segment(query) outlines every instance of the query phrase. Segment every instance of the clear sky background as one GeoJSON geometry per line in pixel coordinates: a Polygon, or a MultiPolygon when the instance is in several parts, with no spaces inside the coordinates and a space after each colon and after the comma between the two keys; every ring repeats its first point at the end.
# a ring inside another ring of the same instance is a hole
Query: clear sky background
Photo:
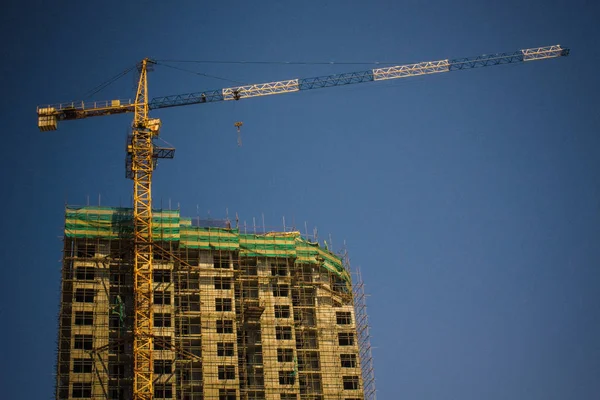
{"type": "MultiPolygon", "coordinates": [[[[3,41],[0,71],[3,151],[0,159],[2,227],[0,298],[0,377],[3,399],[53,399],[64,203],[86,205],[127,206],[131,202],[131,182],[124,178],[124,145],[131,114],[61,123],[57,132],[41,133],[36,129],[36,105],[84,99],[89,90],[144,58],[194,60],[406,63],[468,56],[555,44],[572,48],[568,58],[450,73],[385,83],[368,83],[271,97],[166,109],[153,114],[163,120],[162,138],[177,147],[175,160],[161,162],[154,179],[154,206],[180,208],[182,215],[218,218],[239,214],[241,222],[264,221],[273,229],[294,226],[301,230],[317,227],[321,238],[331,236],[335,250],[346,242],[354,266],[360,266],[367,286],[379,399],[458,400],[592,400],[600,398],[600,142],[599,7],[596,2],[543,0],[471,1],[157,1],[6,1],[0,17],[3,41]],[[242,121],[243,147],[237,147],[234,121],[242,121]]],[[[374,65],[171,64],[182,68],[235,81],[252,83],[370,69],[374,65]]],[[[150,76],[150,97],[235,86],[232,82],[159,66],[150,76]]],[[[134,79],[130,74],[92,99],[131,98],[134,79]]]]}

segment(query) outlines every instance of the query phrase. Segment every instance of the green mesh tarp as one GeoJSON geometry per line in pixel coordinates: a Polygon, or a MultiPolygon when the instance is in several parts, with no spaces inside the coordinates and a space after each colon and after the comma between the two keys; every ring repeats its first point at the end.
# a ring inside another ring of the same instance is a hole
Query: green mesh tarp
{"type": "Polygon", "coordinates": [[[324,249],[319,247],[318,243],[311,243],[300,237],[296,238],[296,252],[297,250],[296,261],[297,264],[305,264],[320,265],[331,272],[341,276],[346,280],[349,281],[350,279],[349,275],[343,266],[341,259],[324,249]]]}
{"type": "Polygon", "coordinates": [[[189,248],[209,250],[228,250],[237,251],[239,248],[239,235],[237,229],[214,228],[186,226],[181,226],[180,231],[180,248],[189,248]]]}
{"type": "MultiPolygon", "coordinates": [[[[320,247],[318,243],[312,243],[301,237],[300,232],[274,232],[263,234],[243,234],[237,229],[192,226],[191,218],[181,218],[178,210],[153,210],[153,238],[157,241],[178,241],[180,248],[220,251],[238,251],[241,257],[294,258],[296,264],[319,265],[350,283],[350,276],[343,266],[341,259],[327,250],[320,247]]],[[[133,232],[132,213],[131,208],[119,208],[86,206],[87,207],[66,207],[65,236],[75,238],[120,239],[131,237],[133,232]]]]}
{"type": "MultiPolygon", "coordinates": [[[[66,211],[65,226],[65,233],[66,237],[85,238],[116,239],[131,236],[133,232],[132,215],[132,210],[127,208],[93,207],[88,206],[86,207],[67,207],[66,211]]],[[[179,233],[180,229],[179,218],[179,212],[171,210],[153,210],[153,236],[154,240],[165,241],[174,241],[179,240],[179,233]]]]}
{"type": "Polygon", "coordinates": [[[291,258],[296,257],[296,251],[295,240],[297,236],[296,233],[269,233],[264,235],[240,234],[240,255],[248,257],[274,257],[291,258]]]}

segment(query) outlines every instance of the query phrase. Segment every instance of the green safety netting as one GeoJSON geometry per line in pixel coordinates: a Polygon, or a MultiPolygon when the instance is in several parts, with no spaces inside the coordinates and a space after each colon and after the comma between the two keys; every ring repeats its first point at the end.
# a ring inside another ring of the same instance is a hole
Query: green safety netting
{"type": "Polygon", "coordinates": [[[239,248],[239,235],[236,229],[215,228],[186,226],[181,226],[180,231],[180,248],[188,248],[208,250],[228,250],[237,251],[239,248]]]}
{"type": "MultiPolygon", "coordinates": [[[[178,210],[153,210],[153,239],[163,241],[178,241],[180,248],[208,250],[238,251],[242,257],[293,258],[296,264],[305,264],[318,265],[337,275],[347,282],[350,282],[350,276],[343,266],[341,259],[319,245],[302,238],[299,232],[272,232],[264,234],[243,234],[237,229],[192,226],[191,218],[181,218],[178,210]]],[[[66,237],[81,238],[115,239],[132,236],[132,210],[128,208],[118,208],[86,206],[84,207],[67,207],[66,212],[65,233],[66,237]]]]}
{"type": "MultiPolygon", "coordinates": [[[[93,207],[87,206],[85,207],[67,207],[66,211],[65,226],[65,233],[66,237],[85,238],[115,239],[126,237],[132,234],[133,230],[132,219],[132,210],[127,208],[93,207]]],[[[168,241],[174,241],[179,240],[180,222],[179,212],[175,210],[153,210],[153,237],[155,240],[168,241]]]]}

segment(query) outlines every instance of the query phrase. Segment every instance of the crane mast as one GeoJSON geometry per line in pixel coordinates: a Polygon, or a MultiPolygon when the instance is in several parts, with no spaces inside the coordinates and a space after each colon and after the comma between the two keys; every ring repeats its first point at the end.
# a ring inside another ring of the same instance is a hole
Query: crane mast
{"type": "Polygon", "coordinates": [[[73,102],[37,107],[38,126],[41,131],[56,130],[59,121],[134,112],[132,132],[128,139],[126,159],[126,177],[133,179],[133,244],[134,252],[133,267],[134,281],[133,372],[133,400],[151,400],[153,396],[153,279],[152,192],[152,175],[158,158],[174,158],[174,149],[155,146],[152,140],[159,136],[161,120],[149,118],[149,110],[222,101],[227,101],[313,89],[441,73],[466,69],[563,57],[569,55],[569,49],[554,45],[543,47],[526,49],[508,53],[498,53],[467,58],[438,60],[334,75],[263,83],[148,99],[148,73],[155,62],[147,58],[141,61],[138,67],[140,76],[134,100],[115,100],[95,102],[73,102]]]}
{"type": "Polygon", "coordinates": [[[153,255],[152,218],[152,202],[151,189],[153,168],[153,138],[159,134],[160,121],[156,119],[149,119],[147,74],[150,61],[144,58],[139,67],[140,74],[135,101],[134,119],[130,144],[131,160],[131,170],[133,177],[133,204],[134,252],[133,268],[134,280],[134,315],[133,338],[134,379],[133,386],[133,398],[137,400],[151,400],[153,396],[153,375],[152,360],[153,338],[152,334],[153,324],[153,314],[152,310],[153,300],[152,260],[153,255]]]}

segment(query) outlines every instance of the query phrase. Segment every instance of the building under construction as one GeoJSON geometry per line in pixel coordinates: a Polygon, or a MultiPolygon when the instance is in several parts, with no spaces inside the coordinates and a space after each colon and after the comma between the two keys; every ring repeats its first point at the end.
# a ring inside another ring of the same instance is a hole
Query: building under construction
{"type": "MultiPolygon", "coordinates": [[[[178,210],[156,210],[153,214],[153,343],[152,350],[154,398],[192,400],[274,399],[349,400],[376,398],[363,286],[359,274],[351,273],[347,257],[336,255],[299,232],[259,232],[215,221],[208,223],[181,217],[178,210]]],[[[58,341],[56,399],[128,399],[132,397],[133,367],[132,334],[133,318],[133,226],[131,208],[88,207],[66,208],[58,341]]]]}

